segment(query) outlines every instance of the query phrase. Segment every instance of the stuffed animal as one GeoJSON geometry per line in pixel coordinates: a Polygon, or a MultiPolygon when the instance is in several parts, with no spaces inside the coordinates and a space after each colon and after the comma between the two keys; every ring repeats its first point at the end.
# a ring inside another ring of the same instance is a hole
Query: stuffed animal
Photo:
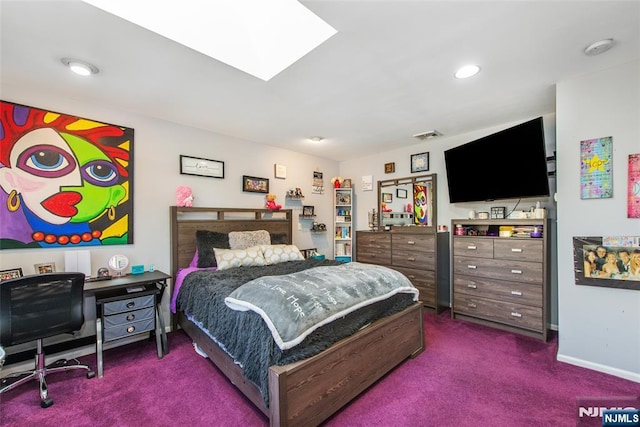
{"type": "Polygon", "coordinates": [[[176,205],[180,207],[192,207],[193,202],[194,198],[191,187],[186,186],[178,186],[176,192],[176,205]]]}
{"type": "Polygon", "coordinates": [[[268,209],[275,211],[280,210],[282,206],[278,204],[276,204],[275,200],[277,195],[270,193],[266,195],[266,202],[265,207],[268,209]]]}

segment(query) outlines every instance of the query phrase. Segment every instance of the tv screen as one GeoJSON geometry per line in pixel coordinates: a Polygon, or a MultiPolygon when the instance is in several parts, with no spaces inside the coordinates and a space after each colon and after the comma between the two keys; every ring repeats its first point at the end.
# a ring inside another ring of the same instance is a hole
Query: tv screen
{"type": "Polygon", "coordinates": [[[514,199],[536,197],[546,197],[550,195],[544,135],[543,118],[535,119],[445,151],[445,161],[450,203],[481,201],[489,201],[501,199],[514,199]]]}

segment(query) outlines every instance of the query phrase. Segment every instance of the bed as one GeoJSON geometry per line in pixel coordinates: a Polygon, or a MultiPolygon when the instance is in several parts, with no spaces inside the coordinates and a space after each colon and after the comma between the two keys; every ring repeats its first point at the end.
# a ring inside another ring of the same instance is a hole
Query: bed
{"type": "MultiPolygon", "coordinates": [[[[243,371],[225,351],[204,331],[180,310],[172,319],[173,328],[181,327],[210,359],[249,400],[268,417],[271,426],[317,425],[328,418],[396,366],[409,357],[414,357],[424,349],[423,321],[421,304],[416,302],[396,313],[378,320],[332,345],[318,354],[286,365],[275,365],[268,367],[268,404],[264,399],[259,387],[245,377],[243,371]]],[[[172,245],[172,275],[177,278],[180,271],[189,267],[196,249],[196,231],[201,230],[222,233],[238,231],[266,230],[273,235],[278,235],[290,244],[292,240],[292,210],[271,211],[267,209],[178,207],[172,206],[170,210],[172,245]]]]}

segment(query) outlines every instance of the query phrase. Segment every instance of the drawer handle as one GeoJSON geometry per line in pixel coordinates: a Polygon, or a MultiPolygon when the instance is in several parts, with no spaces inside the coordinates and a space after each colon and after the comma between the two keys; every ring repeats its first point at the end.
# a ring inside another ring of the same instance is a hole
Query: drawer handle
{"type": "Polygon", "coordinates": [[[131,313],[132,314],[127,315],[126,320],[129,321],[133,321],[135,319],[135,315],[131,313]]]}
{"type": "Polygon", "coordinates": [[[415,245],[415,241],[411,241],[411,240],[406,243],[410,245],[415,245]]]}
{"type": "Polygon", "coordinates": [[[471,245],[466,247],[468,248],[466,249],[471,250],[477,250],[477,246],[473,245],[471,245]]]}
{"type": "Polygon", "coordinates": [[[127,332],[129,333],[133,333],[135,331],[135,327],[134,326],[130,326],[127,328],[127,332]]]}
{"type": "Polygon", "coordinates": [[[410,261],[414,261],[417,260],[413,257],[408,257],[407,260],[410,261]]]}
{"type": "Polygon", "coordinates": [[[477,305],[474,303],[468,303],[468,307],[473,308],[477,308],[477,305]]]}
{"type": "Polygon", "coordinates": [[[513,269],[512,268],[511,273],[516,274],[522,274],[522,270],[519,270],[513,269]]]}
{"type": "Polygon", "coordinates": [[[133,301],[131,301],[127,303],[126,306],[128,308],[133,308],[135,306],[135,302],[133,301]]]}
{"type": "Polygon", "coordinates": [[[522,292],[518,291],[511,291],[511,295],[520,296],[522,296],[522,292]]]}
{"type": "Polygon", "coordinates": [[[522,317],[522,314],[517,312],[511,312],[511,316],[513,317],[520,318],[522,317]]]}
{"type": "Polygon", "coordinates": [[[476,289],[477,287],[477,285],[473,284],[468,284],[467,287],[469,288],[476,289]]]}
{"type": "Polygon", "coordinates": [[[477,266],[473,265],[468,265],[467,268],[470,269],[477,269],[477,266]]]}
{"type": "Polygon", "coordinates": [[[523,251],[521,248],[513,248],[512,247],[511,252],[520,253],[523,251]]]}

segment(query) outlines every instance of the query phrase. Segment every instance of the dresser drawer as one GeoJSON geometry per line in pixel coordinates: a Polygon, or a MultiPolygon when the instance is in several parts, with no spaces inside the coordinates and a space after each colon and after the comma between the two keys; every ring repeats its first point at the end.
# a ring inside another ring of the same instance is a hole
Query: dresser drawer
{"type": "Polygon", "coordinates": [[[390,250],[391,246],[391,237],[389,233],[356,232],[358,247],[368,247],[373,249],[390,250]]]}
{"type": "Polygon", "coordinates": [[[104,318],[104,327],[107,328],[118,326],[125,324],[148,319],[150,318],[152,319],[155,315],[153,306],[141,309],[122,313],[106,316],[104,318]]]}
{"type": "Polygon", "coordinates": [[[458,256],[454,256],[453,264],[454,274],[456,275],[460,274],[475,277],[479,277],[535,284],[543,284],[543,264],[535,262],[524,262],[508,260],[477,258],[458,256]]]}
{"type": "Polygon", "coordinates": [[[153,316],[151,318],[119,325],[114,327],[104,328],[104,340],[107,341],[113,340],[154,330],[155,328],[155,320],[153,316]]]}
{"type": "Polygon", "coordinates": [[[421,270],[435,270],[436,260],[435,253],[431,253],[405,250],[405,251],[394,249],[391,261],[392,266],[406,267],[421,270]]]}
{"type": "Polygon", "coordinates": [[[435,272],[433,271],[416,270],[414,269],[390,266],[395,270],[405,275],[420,292],[419,298],[424,303],[431,306],[435,306],[436,290],[435,272]]]}
{"type": "Polygon", "coordinates": [[[422,252],[428,252],[432,253],[435,252],[435,235],[431,234],[396,234],[392,235],[391,245],[394,253],[401,251],[404,252],[413,252],[417,251],[422,252]]]}
{"type": "Polygon", "coordinates": [[[484,258],[493,258],[494,254],[494,240],[489,238],[465,237],[460,237],[456,236],[453,240],[453,246],[454,254],[462,256],[468,256],[484,258]]]}
{"type": "Polygon", "coordinates": [[[154,305],[155,295],[146,295],[138,297],[109,302],[103,304],[103,315],[105,316],[138,309],[146,307],[153,307],[154,305]]]}
{"type": "Polygon", "coordinates": [[[494,241],[494,257],[497,259],[503,259],[525,261],[538,262],[542,263],[544,258],[543,243],[541,240],[511,239],[506,239],[502,240],[498,239],[494,241]]]}
{"type": "Polygon", "coordinates": [[[524,305],[490,299],[479,298],[465,294],[459,293],[454,291],[455,305],[455,312],[468,315],[488,320],[539,332],[543,330],[542,307],[532,307],[524,305]]]}
{"type": "Polygon", "coordinates": [[[384,250],[374,249],[367,247],[362,248],[358,242],[357,244],[356,257],[356,261],[365,263],[378,264],[382,264],[386,265],[391,263],[391,254],[389,250],[384,250]]]}
{"type": "Polygon", "coordinates": [[[456,275],[454,279],[454,292],[477,297],[493,299],[531,306],[543,307],[543,292],[542,285],[511,282],[475,277],[456,275]]]}

